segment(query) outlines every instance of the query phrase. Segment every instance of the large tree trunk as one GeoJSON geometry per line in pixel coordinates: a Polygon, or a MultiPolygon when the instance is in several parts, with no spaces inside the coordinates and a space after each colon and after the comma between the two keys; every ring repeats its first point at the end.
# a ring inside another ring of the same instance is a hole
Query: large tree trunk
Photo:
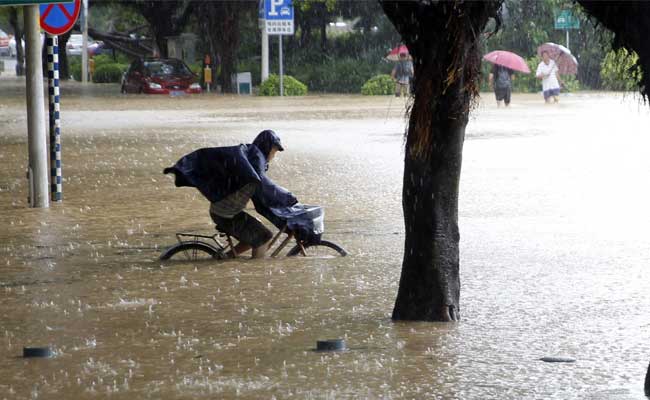
{"type": "Polygon", "coordinates": [[[398,293],[392,319],[401,320],[449,321],[460,319],[459,229],[458,224],[458,193],[464,136],[471,100],[477,95],[480,70],[479,41],[488,18],[496,13],[501,1],[468,1],[444,2],[408,1],[380,1],[385,12],[409,48],[415,67],[415,96],[407,131],[403,188],[403,207],[406,232],[403,263],[398,293]]]}
{"type": "MultiPolygon", "coordinates": [[[[414,154],[415,144],[407,139],[403,186],[403,208],[406,230],[403,265],[398,294],[393,313],[393,320],[454,320],[459,318],[460,305],[458,202],[458,193],[461,168],[462,147],[467,118],[462,116],[455,120],[446,118],[431,128],[431,135],[435,138],[436,148],[429,160],[414,154]]],[[[455,92],[451,97],[459,95],[455,92]]]]}

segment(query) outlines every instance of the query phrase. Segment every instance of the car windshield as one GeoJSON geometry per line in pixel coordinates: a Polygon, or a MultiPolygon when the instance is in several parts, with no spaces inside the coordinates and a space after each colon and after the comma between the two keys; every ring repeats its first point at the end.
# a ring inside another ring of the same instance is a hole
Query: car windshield
{"type": "Polygon", "coordinates": [[[176,75],[190,75],[191,73],[185,64],[180,61],[176,60],[168,60],[164,61],[159,60],[155,61],[145,61],[145,68],[151,76],[176,75]]]}

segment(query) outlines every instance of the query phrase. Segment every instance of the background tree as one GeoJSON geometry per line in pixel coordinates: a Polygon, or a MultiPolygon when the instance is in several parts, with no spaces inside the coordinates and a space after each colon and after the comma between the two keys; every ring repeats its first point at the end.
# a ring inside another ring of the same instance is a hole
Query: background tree
{"type": "Polygon", "coordinates": [[[232,74],[236,71],[237,55],[240,43],[240,19],[245,18],[256,18],[257,2],[225,1],[200,1],[196,6],[201,35],[207,41],[207,45],[213,60],[220,60],[220,74],[218,79],[224,93],[232,93],[234,89],[231,78],[232,74]]]}
{"type": "Polygon", "coordinates": [[[327,47],[327,26],[333,18],[337,0],[296,0],[293,2],[295,15],[295,22],[297,26],[299,34],[299,43],[301,48],[308,48],[312,43],[312,38],[314,30],[318,32],[320,41],[320,49],[324,51],[327,47]]]}
{"type": "Polygon", "coordinates": [[[23,37],[22,22],[21,24],[22,16],[22,12],[19,11],[23,8],[13,7],[7,7],[8,16],[8,20],[13,29],[13,32],[16,43],[16,60],[17,58],[16,74],[20,76],[24,75],[25,57],[24,49],[23,47],[21,38],[23,37]]]}
{"type": "Polygon", "coordinates": [[[91,1],[89,11],[89,22],[95,30],[111,33],[127,33],[144,32],[150,37],[153,31],[149,28],[149,24],[140,12],[140,8],[131,7],[123,4],[123,2],[107,1],[91,1]]]}
{"type": "Polygon", "coordinates": [[[125,3],[137,10],[148,23],[155,40],[156,46],[161,57],[168,57],[167,38],[171,36],[176,36],[180,34],[185,27],[192,13],[192,1],[188,0],[170,0],[166,1],[144,0],[138,0],[125,3]]]}

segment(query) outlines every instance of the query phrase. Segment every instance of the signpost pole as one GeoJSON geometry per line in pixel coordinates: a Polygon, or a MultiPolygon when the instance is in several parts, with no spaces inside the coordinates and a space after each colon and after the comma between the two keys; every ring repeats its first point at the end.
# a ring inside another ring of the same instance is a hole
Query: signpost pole
{"type": "MultiPolygon", "coordinates": [[[[280,96],[284,96],[283,61],[283,34],[294,34],[294,12],[292,0],[260,0],[260,24],[264,26],[266,32],[263,32],[262,42],[262,80],[265,80],[265,69],[264,64],[268,57],[264,55],[267,35],[278,35],[279,62],[280,96]]],[[[268,67],[266,67],[266,73],[268,78],[268,67]]],[[[268,44],[266,48],[268,52],[268,44]]]]}
{"type": "Polygon", "coordinates": [[[566,29],[566,46],[569,50],[570,49],[569,36],[569,29],[566,29]]]}
{"type": "Polygon", "coordinates": [[[269,41],[268,34],[264,25],[262,28],[262,58],[261,77],[261,81],[263,82],[268,79],[269,73],[269,41]]]}
{"type": "Polygon", "coordinates": [[[82,0],[82,51],[81,55],[82,57],[82,83],[88,83],[88,54],[87,50],[88,46],[88,0],[82,0]]]}
{"type": "Polygon", "coordinates": [[[39,5],[26,5],[24,9],[24,21],[26,48],[26,88],[29,166],[28,172],[29,186],[29,202],[31,207],[49,207],[47,167],[47,151],[45,121],[41,47],[39,16],[39,5]]]}
{"type": "Polygon", "coordinates": [[[58,36],[49,34],[47,36],[48,72],[49,112],[50,151],[51,189],[51,197],[52,201],[62,201],[62,180],[61,157],[60,119],[59,88],[59,64],[58,55],[59,51],[58,42],[58,36]]]}
{"type": "Polygon", "coordinates": [[[280,96],[284,96],[283,79],[283,48],[282,50],[283,35],[278,35],[279,41],[279,65],[280,87],[280,96]]]}

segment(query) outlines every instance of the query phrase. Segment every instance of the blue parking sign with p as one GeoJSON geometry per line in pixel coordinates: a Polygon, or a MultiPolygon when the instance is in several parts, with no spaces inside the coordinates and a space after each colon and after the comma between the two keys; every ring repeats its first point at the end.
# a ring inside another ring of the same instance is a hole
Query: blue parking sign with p
{"type": "Polygon", "coordinates": [[[294,15],[294,10],[292,0],[265,0],[265,19],[270,20],[289,20],[293,21],[294,15]]]}

